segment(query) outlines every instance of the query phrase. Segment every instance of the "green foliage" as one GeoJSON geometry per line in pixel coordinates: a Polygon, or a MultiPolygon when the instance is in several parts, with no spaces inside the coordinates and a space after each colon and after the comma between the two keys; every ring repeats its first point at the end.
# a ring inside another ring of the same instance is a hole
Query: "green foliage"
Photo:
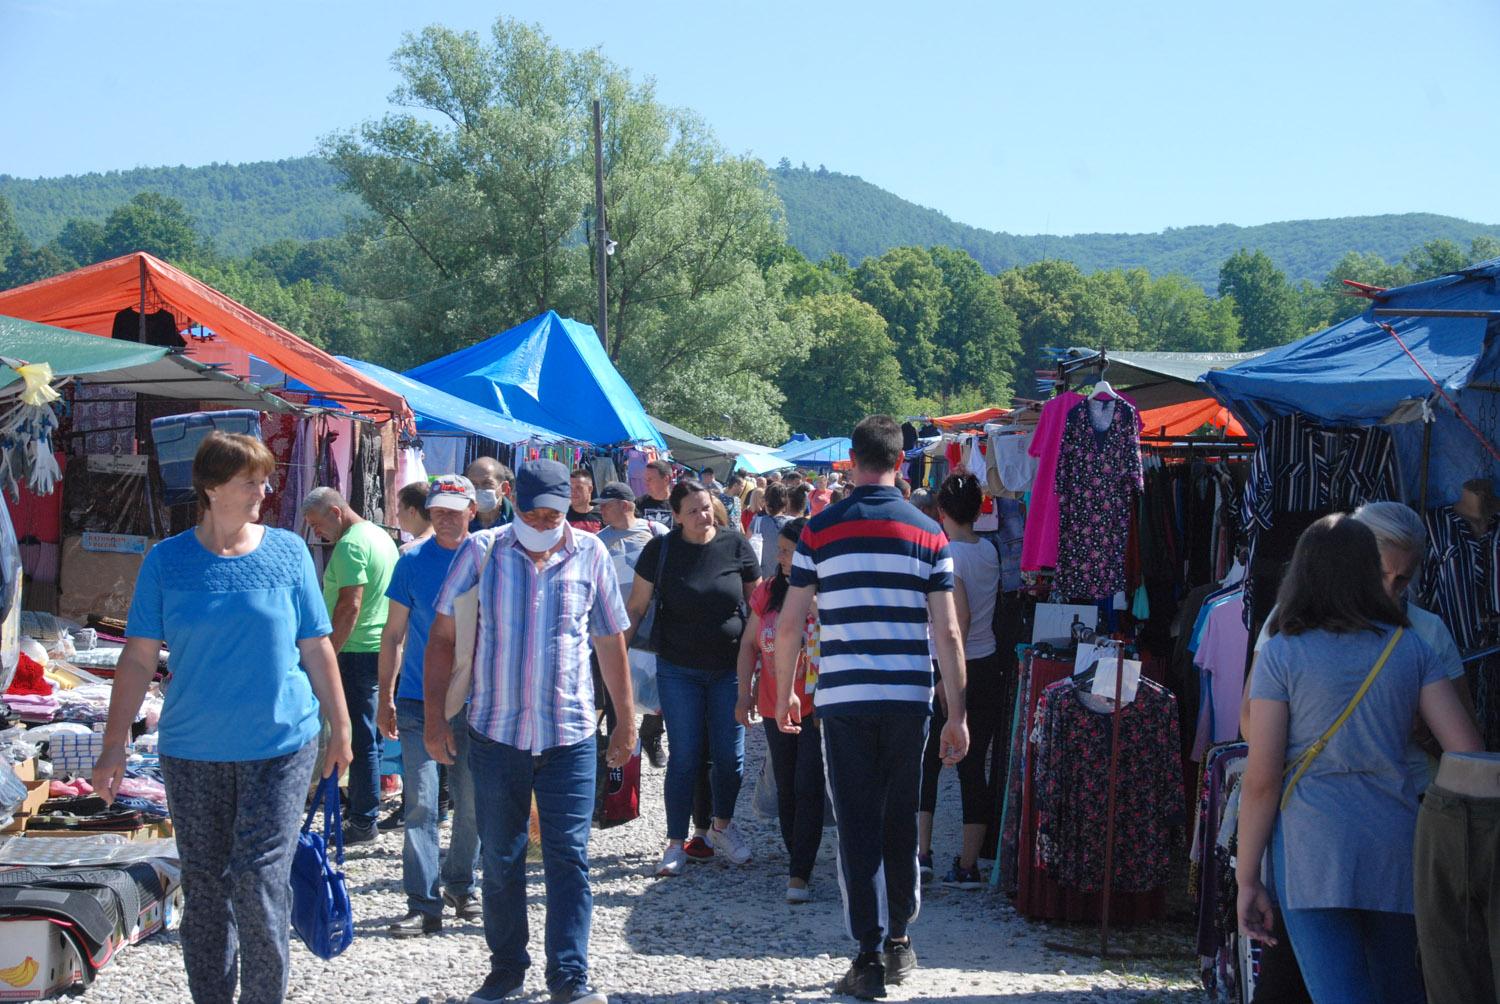
{"type": "Polygon", "coordinates": [[[404,364],[452,351],[550,308],[579,318],[595,317],[590,100],[597,94],[603,106],[607,220],[616,251],[609,261],[609,352],[640,397],[665,418],[690,425],[704,415],[746,437],[775,438],[784,432],[774,378],[785,361],[805,351],[796,331],[782,316],[782,275],[761,266],[784,241],[780,210],[759,162],[728,156],[696,115],[657,103],[651,84],[637,83],[596,53],[560,50],[537,28],[500,17],[487,39],[434,26],[407,37],[393,60],[402,82],[394,100],[421,113],[394,113],[327,140],[323,150],[372,214],[361,253],[351,272],[350,288],[384,303],[394,337],[381,351],[404,364]]]}
{"type": "Polygon", "coordinates": [[[860,299],[874,307],[886,321],[906,381],[917,395],[936,397],[942,378],[936,336],[952,297],[944,281],[944,274],[926,248],[900,247],[865,261],[854,273],[855,290],[860,299]]]}
{"type": "Polygon", "coordinates": [[[804,317],[810,333],[810,349],[806,359],[785,365],[779,383],[787,402],[784,411],[794,427],[816,437],[844,435],[865,416],[878,413],[903,413],[910,397],[886,322],[877,310],[846,292],[823,292],[801,299],[793,308],[804,317]]]}
{"type": "Polygon", "coordinates": [[[1284,274],[1264,252],[1240,249],[1223,263],[1219,275],[1220,294],[1232,297],[1245,348],[1252,350],[1268,348],[1292,341],[1304,333],[1302,310],[1297,295],[1284,274]]]}
{"type": "MultiPolygon", "coordinates": [[[[1019,324],[1014,312],[1003,300],[998,282],[966,251],[935,246],[930,253],[950,294],[934,338],[934,353],[938,375],[936,394],[947,410],[949,402],[972,401],[990,405],[1009,403],[1012,361],[1019,346],[1019,324]]],[[[949,413],[965,409],[957,404],[949,413]]]]}
{"type": "Polygon", "coordinates": [[[208,244],[220,253],[241,257],[262,245],[284,238],[304,241],[342,235],[350,217],[363,214],[359,201],[338,188],[339,179],[333,168],[321,158],[305,157],[240,165],[214,164],[197,167],[158,167],[42,179],[22,179],[0,174],[0,196],[13,202],[17,222],[31,241],[41,245],[51,241],[69,220],[87,220],[102,224],[107,216],[142,191],[154,191],[180,202],[199,224],[208,244]]]}

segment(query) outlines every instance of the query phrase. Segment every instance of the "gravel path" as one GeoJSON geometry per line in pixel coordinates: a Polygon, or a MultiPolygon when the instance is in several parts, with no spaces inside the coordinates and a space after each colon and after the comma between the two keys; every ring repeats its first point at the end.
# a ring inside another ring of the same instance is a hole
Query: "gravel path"
{"type": "MultiPolygon", "coordinates": [[[[752,841],[756,857],[747,867],[706,863],[673,880],[650,877],[665,841],[660,772],[647,768],[643,781],[643,815],[634,823],[592,835],[595,908],[591,950],[594,982],[614,1000],[632,1002],[753,1002],[822,1000],[846,966],[852,946],[844,934],[834,865],[833,830],[827,830],[809,905],[785,905],[784,853],[775,823],[757,818],[750,807],[753,784],[747,780],[739,823],[752,841]]],[[[1042,946],[1049,938],[1089,944],[1095,934],[1087,929],[1053,929],[1018,919],[1002,895],[929,887],[912,933],[921,968],[903,988],[892,987],[890,1000],[975,1004],[998,999],[1051,1004],[1103,1001],[1199,1004],[1207,999],[1195,986],[1190,940],[1183,926],[1128,932],[1116,940],[1120,947],[1155,953],[1157,958],[1101,965],[1098,959],[1057,954],[1042,946]]],[[[396,942],[384,934],[387,925],[404,914],[398,831],[351,856],[347,867],[358,927],[355,943],[343,956],[327,964],[309,955],[294,938],[289,1001],[461,1003],[488,970],[481,925],[461,925],[450,918],[440,936],[396,942]]],[[[123,951],[87,993],[87,999],[133,1004],[186,1004],[189,1000],[176,934],[166,934],[123,951]]],[[[529,898],[533,964],[527,987],[532,1001],[546,1001],[543,978],[541,865],[532,863],[529,898]]],[[[958,837],[956,778],[945,770],[935,847],[938,861],[951,859],[958,837]]],[[[747,741],[747,778],[757,778],[765,749],[764,736],[756,729],[747,741]]]]}

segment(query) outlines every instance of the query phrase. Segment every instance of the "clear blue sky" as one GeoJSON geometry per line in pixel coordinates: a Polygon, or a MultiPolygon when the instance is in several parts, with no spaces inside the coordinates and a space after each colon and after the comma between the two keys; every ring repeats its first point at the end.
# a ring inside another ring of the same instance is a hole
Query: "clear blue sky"
{"type": "Polygon", "coordinates": [[[1215,3],[1210,0],[1163,0],[1142,4],[860,0],[739,3],[566,0],[504,2],[347,0],[0,0],[0,173],[30,177],[144,166],[271,159],[310,153],[320,136],[382,113],[395,80],[388,61],[403,32],[431,23],[485,30],[499,11],[541,24],[559,45],[595,46],[637,75],[654,77],[663,100],[698,110],[730,150],[852,173],[968,224],[1018,233],[1157,230],[1169,227],[1423,210],[1500,223],[1500,110],[1492,80],[1500,43],[1500,5],[1491,0],[1215,3]]]}

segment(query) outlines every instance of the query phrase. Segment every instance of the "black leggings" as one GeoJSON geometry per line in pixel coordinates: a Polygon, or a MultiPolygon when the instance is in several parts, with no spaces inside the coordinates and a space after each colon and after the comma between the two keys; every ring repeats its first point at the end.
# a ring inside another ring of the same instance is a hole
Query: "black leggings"
{"type": "MultiPolygon", "coordinates": [[[[960,785],[963,823],[992,825],[998,813],[997,797],[988,773],[1003,777],[1008,769],[1008,750],[991,760],[991,746],[1004,747],[1008,739],[1008,726],[1014,700],[1015,676],[1005,672],[998,653],[966,662],[965,704],[970,740],[968,753],[957,767],[960,785]]],[[[924,751],[920,812],[935,813],[941,764],[941,730],[946,721],[941,704],[935,703],[933,720],[924,751]]]]}
{"type": "Polygon", "coordinates": [[[773,774],[776,782],[780,831],[789,855],[789,877],[806,881],[810,880],[822,838],[825,803],[825,784],[820,730],[816,721],[804,719],[800,734],[784,734],[771,718],[763,718],[773,774]]]}

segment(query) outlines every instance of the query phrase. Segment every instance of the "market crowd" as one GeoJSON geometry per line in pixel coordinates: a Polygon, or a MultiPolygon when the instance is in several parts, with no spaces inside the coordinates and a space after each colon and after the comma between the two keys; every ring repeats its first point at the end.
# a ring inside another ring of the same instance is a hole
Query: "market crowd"
{"type": "MultiPolygon", "coordinates": [[[[290,861],[313,779],[347,771],[346,846],[373,843],[380,828],[401,828],[406,914],[388,927],[396,939],[439,933],[446,915],[483,924],[490,964],[468,1001],[486,1004],[516,995],[529,969],[524,860],[534,803],[546,881],[545,977],[553,1002],[605,1002],[589,978],[589,834],[600,813],[602,779],[640,757],[664,774],[667,841],[653,875],[669,882],[708,859],[743,866],[756,851],[734,820],[745,808],[745,730],[761,727],[770,753],[790,906],[810,901],[827,811],[833,813],[839,891],[855,957],[833,992],[877,1000],[919,965],[911,930],[926,881],[976,890],[998,826],[992,751],[1007,740],[999,639],[1002,551],[974,529],[984,497],[979,478],[961,467],[918,496],[899,476],[904,446],[898,423],[875,415],[855,427],[843,471],[753,477],[649,463],[642,493],[545,459],[510,468],[492,458],[399,491],[400,544],[330,487],[312,490],[302,506],[308,527],[331,546],[320,577],[303,539],[257,522],[272,458],[256,438],[212,433],[193,462],[201,522],[148,554],[132,605],[96,787],[108,799],[119,783],[128,728],[166,644],[174,670],[161,720],[162,761],[183,865],[185,963],[194,1000],[281,1001],[287,984],[290,861]],[[930,840],[938,770],[958,768],[963,839],[940,879],[930,840]],[[400,741],[401,806],[381,820],[381,745],[400,741]]],[[[1314,1001],[1493,1000],[1494,984],[1464,961],[1468,932],[1500,930],[1488,889],[1469,889],[1463,914],[1427,909],[1414,889],[1452,875],[1452,859],[1490,853],[1498,810],[1483,763],[1454,756],[1482,750],[1443,624],[1405,599],[1427,541],[1421,520],[1393,502],[1314,522],[1298,542],[1248,684],[1243,732],[1250,745],[1239,815],[1238,924],[1267,947],[1267,964],[1314,1001]],[[1415,741],[1446,755],[1432,785],[1415,741]]]]}

